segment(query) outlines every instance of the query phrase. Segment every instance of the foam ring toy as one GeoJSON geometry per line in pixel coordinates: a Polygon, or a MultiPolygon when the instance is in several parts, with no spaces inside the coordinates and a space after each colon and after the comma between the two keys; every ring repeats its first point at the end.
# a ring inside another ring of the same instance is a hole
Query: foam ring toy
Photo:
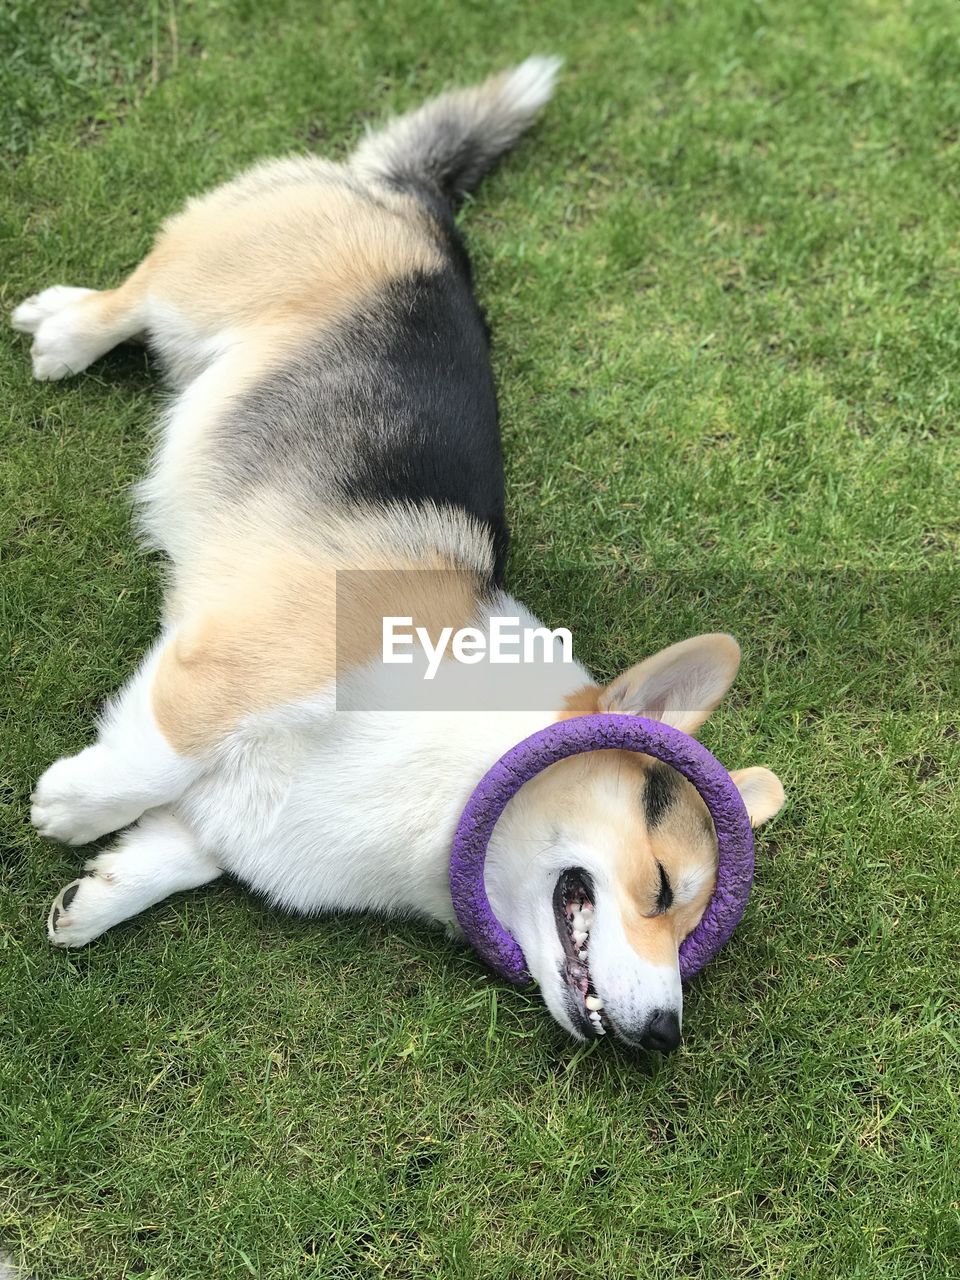
{"type": "Polygon", "coordinates": [[[507,804],[526,782],[560,759],[595,750],[623,749],[646,754],[674,768],[696,788],[712,817],[718,845],[717,884],[700,922],[679,948],[680,977],[686,981],[699,971],[724,947],[744,913],[754,873],[754,844],[752,828],[744,803],[730,774],[700,742],[680,730],[651,719],[624,714],[594,714],[560,721],[531,735],[507,751],[480,780],[462,812],[452,845],[449,880],[456,916],[471,946],[491,968],[517,987],[532,982],[521,947],[495,916],[485,890],[484,871],[487,847],[494,828],[507,804]]]}

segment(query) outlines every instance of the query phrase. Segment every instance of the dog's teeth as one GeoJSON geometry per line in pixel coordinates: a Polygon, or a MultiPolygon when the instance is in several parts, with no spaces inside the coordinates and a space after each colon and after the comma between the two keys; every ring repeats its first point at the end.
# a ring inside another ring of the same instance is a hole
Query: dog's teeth
{"type": "Polygon", "coordinates": [[[588,952],[586,948],[580,950],[578,954],[580,960],[585,962],[588,958],[588,952]]]}
{"type": "Polygon", "coordinates": [[[602,999],[598,996],[590,995],[585,1000],[586,1007],[592,1011],[600,1011],[604,1006],[602,999]]]}
{"type": "Polygon", "coordinates": [[[594,913],[593,907],[588,904],[585,904],[580,913],[586,923],[587,927],[592,920],[594,913]]]}
{"type": "Polygon", "coordinates": [[[586,929],[586,920],[584,912],[578,910],[574,915],[572,921],[573,928],[576,930],[583,931],[586,929]]]}
{"type": "Polygon", "coordinates": [[[575,928],[572,935],[574,943],[579,947],[580,946],[587,941],[588,935],[585,931],[579,930],[575,928]]]}

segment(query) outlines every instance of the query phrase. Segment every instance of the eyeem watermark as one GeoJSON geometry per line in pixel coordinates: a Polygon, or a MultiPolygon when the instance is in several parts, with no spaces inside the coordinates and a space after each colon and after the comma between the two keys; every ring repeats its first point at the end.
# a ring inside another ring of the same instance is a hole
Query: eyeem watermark
{"type": "Polygon", "coordinates": [[[573,641],[570,629],[522,626],[519,616],[490,617],[488,631],[475,627],[454,628],[447,626],[440,630],[435,644],[426,627],[414,626],[412,616],[387,616],[383,618],[382,641],[382,662],[389,665],[413,665],[416,641],[428,659],[423,679],[430,681],[434,679],[448,651],[452,659],[461,664],[472,665],[487,661],[498,666],[554,662],[558,653],[560,663],[570,665],[573,661],[573,641]]]}

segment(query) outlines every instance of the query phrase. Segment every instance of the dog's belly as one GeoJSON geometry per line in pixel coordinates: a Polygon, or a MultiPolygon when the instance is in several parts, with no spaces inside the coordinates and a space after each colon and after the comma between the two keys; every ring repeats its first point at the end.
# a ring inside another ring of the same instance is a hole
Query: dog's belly
{"type": "Polygon", "coordinates": [[[220,866],[249,887],[289,910],[307,914],[338,910],[422,915],[447,925],[455,922],[447,878],[449,851],[456,822],[477,779],[513,743],[547,722],[543,713],[332,713],[322,729],[295,718],[247,729],[237,735],[219,766],[190,789],[176,811],[220,866]]]}
{"type": "Polygon", "coordinates": [[[220,865],[247,886],[287,909],[306,914],[337,910],[370,910],[389,914],[415,912],[445,923],[454,920],[445,871],[455,821],[470,789],[472,773],[446,774],[429,752],[410,752],[410,735],[396,718],[357,713],[334,716],[326,732],[289,730],[239,734],[223,764],[192,787],[176,810],[220,865]]]}

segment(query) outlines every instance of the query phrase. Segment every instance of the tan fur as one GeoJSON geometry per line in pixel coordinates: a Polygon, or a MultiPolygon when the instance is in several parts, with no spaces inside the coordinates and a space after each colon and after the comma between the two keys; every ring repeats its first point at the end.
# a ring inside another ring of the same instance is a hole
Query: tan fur
{"type": "MultiPolygon", "coordinates": [[[[194,349],[198,341],[227,333],[237,356],[207,414],[200,414],[193,437],[201,438],[204,424],[216,419],[225,403],[262,379],[314,335],[350,315],[392,281],[418,271],[436,271],[442,264],[435,228],[416,199],[370,183],[366,190],[337,166],[319,160],[296,158],[268,163],[190,203],[163,226],[150,253],[125,282],[115,289],[92,292],[74,305],[86,313],[82,328],[101,350],[138,336],[148,325],[151,309],[165,308],[181,319],[194,349]]],[[[166,353],[174,382],[189,381],[210,359],[200,354],[181,369],[178,354],[166,353]]]]}
{"type": "Polygon", "coordinates": [[[154,711],[163,735],[180,754],[199,755],[225,737],[247,715],[326,690],[336,676],[380,655],[383,616],[411,616],[414,626],[426,627],[434,641],[445,625],[458,629],[476,619],[478,574],[458,567],[439,554],[415,556],[383,545],[391,532],[388,521],[336,521],[336,551],[297,544],[273,545],[251,560],[248,541],[233,543],[226,537],[208,555],[204,569],[172,604],[172,618],[181,617],[176,636],[161,657],[152,693],[154,711]]]}
{"type": "Polygon", "coordinates": [[[101,335],[111,346],[139,335],[142,325],[140,309],[145,298],[145,281],[137,270],[122,285],[112,290],[93,291],[73,304],[84,316],[83,321],[77,324],[88,331],[92,330],[101,335]]]}
{"type": "MultiPolygon", "coordinates": [[[[304,158],[270,162],[190,204],[162,228],[153,251],[120,289],[98,296],[102,310],[125,314],[126,331],[159,310],[169,317],[168,329],[183,329],[184,343],[170,340],[161,348],[174,383],[190,385],[172,415],[150,477],[140,486],[145,537],[168,552],[176,564],[174,586],[178,598],[190,593],[189,582],[217,560],[225,492],[211,480],[211,432],[228,407],[296,355],[315,336],[370,302],[393,280],[415,271],[432,271],[442,266],[433,223],[416,200],[376,183],[365,184],[325,161],[304,158]]],[[[259,526],[272,541],[278,521],[253,510],[229,538],[234,554],[240,542],[260,545],[259,526]]],[[[190,613],[180,602],[167,613],[190,613]]],[[[315,670],[306,681],[313,687],[315,670]]]]}
{"type": "MultiPolygon", "coordinates": [[[[679,944],[693,929],[703,912],[715,886],[716,840],[706,807],[694,788],[684,779],[681,783],[681,794],[668,810],[662,823],[653,831],[645,828],[642,839],[624,843],[616,867],[621,886],[620,903],[625,932],[635,950],[653,963],[671,963],[679,944]],[[674,904],[662,915],[651,915],[659,887],[658,863],[663,866],[675,894],[674,904]],[[699,888],[690,900],[684,901],[681,892],[684,881],[689,875],[699,880],[699,888]]],[[[654,762],[647,757],[639,757],[646,769],[654,762]]]]}
{"type": "Polygon", "coordinates": [[[778,777],[765,767],[753,765],[753,767],[732,771],[731,776],[741,793],[753,827],[757,827],[772,818],[783,806],[786,798],[784,788],[778,777]]]}
{"type": "Polygon", "coordinates": [[[319,159],[297,158],[267,163],[193,202],[163,227],[150,254],[121,286],[89,294],[72,303],[73,327],[84,334],[85,362],[146,330],[164,335],[160,347],[173,384],[190,388],[174,408],[151,474],[140,487],[146,538],[171,554],[178,567],[215,533],[217,508],[223,505],[223,492],[209,481],[209,434],[228,406],[303,349],[305,342],[373,300],[391,282],[413,272],[438,270],[443,264],[435,224],[417,200],[319,159]]]}
{"type": "Polygon", "coordinates": [[[602,691],[599,686],[588,684],[566,697],[562,707],[557,716],[558,721],[597,713],[599,709],[599,699],[602,691]]]}
{"type": "Polygon", "coordinates": [[[153,295],[189,315],[192,323],[213,334],[225,328],[312,332],[336,322],[391,281],[413,272],[436,270],[442,263],[426,214],[413,198],[378,188],[375,201],[365,198],[340,178],[335,167],[318,162],[290,161],[271,165],[192,203],[166,224],[139,272],[153,295]]]}

